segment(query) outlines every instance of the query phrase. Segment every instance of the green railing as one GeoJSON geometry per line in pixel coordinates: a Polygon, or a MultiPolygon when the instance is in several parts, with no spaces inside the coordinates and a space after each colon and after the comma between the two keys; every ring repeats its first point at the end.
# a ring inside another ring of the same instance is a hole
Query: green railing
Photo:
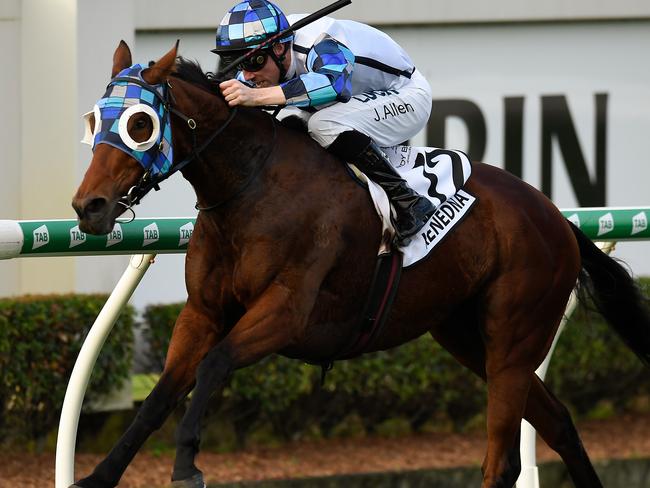
{"type": "Polygon", "coordinates": [[[650,207],[629,207],[610,208],[605,207],[601,208],[587,208],[563,209],[562,213],[588,236],[593,240],[602,241],[637,240],[650,239],[650,229],[648,225],[648,218],[650,214],[650,207]]]}
{"type": "Polygon", "coordinates": [[[109,234],[100,236],[83,233],[79,228],[77,220],[19,221],[0,220],[0,259],[9,259],[14,257],[102,255],[154,253],[182,253],[186,252],[188,242],[193,232],[195,219],[190,217],[187,218],[166,218],[136,219],[128,223],[117,223],[109,234]]]}
{"type": "MultiPolygon", "coordinates": [[[[0,220],[0,259],[34,256],[65,256],[158,253],[184,253],[194,228],[195,219],[191,216],[186,218],[148,218],[136,219],[129,223],[117,223],[109,235],[99,236],[90,235],[80,232],[77,220],[20,221],[0,220]]],[[[591,208],[563,209],[562,213],[592,239],[601,241],[636,240],[650,239],[650,229],[648,225],[650,207],[622,208],[612,208],[591,208]]]]}

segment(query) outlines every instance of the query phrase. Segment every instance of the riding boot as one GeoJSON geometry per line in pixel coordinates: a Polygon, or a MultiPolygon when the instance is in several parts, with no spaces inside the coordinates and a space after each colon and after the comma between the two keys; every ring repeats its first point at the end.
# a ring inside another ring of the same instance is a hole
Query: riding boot
{"type": "Polygon", "coordinates": [[[382,149],[367,136],[355,131],[349,131],[340,135],[330,147],[330,151],[352,162],[373,181],[377,183],[386,193],[395,211],[396,217],[393,221],[398,245],[405,245],[409,243],[411,238],[425,225],[435,210],[431,202],[411,189],[405,180],[401,178],[382,149]],[[353,157],[349,157],[351,151],[357,154],[353,157]],[[345,145],[345,150],[341,147],[345,145]]]}

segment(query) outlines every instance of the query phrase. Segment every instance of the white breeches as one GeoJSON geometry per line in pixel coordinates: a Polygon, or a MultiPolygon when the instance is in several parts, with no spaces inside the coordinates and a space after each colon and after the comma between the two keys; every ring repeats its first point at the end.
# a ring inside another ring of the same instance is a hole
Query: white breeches
{"type": "Polygon", "coordinates": [[[311,137],[323,147],[328,148],[341,133],[352,130],[358,131],[368,136],[381,147],[395,146],[409,139],[418,133],[427,124],[432,106],[432,92],[428,81],[416,70],[410,79],[403,77],[393,88],[362,93],[355,95],[346,103],[336,103],[312,113],[288,106],[280,112],[278,117],[282,119],[290,115],[295,115],[307,121],[308,131],[311,137]]]}

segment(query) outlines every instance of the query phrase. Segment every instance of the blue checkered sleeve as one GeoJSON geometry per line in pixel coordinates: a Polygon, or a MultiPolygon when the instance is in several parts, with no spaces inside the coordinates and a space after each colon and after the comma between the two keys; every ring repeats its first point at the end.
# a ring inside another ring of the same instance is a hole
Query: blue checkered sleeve
{"type": "Polygon", "coordinates": [[[351,97],[352,74],[354,66],[355,56],[347,47],[330,36],[326,34],[310,49],[307,58],[307,66],[308,72],[281,84],[286,100],[286,104],[301,107],[310,107],[322,105],[336,101],[347,102],[351,97]]]}

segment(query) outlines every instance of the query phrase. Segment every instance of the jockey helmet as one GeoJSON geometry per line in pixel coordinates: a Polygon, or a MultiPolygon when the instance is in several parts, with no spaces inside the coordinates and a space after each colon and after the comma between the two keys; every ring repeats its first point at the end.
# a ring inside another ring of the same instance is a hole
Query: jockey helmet
{"type": "MultiPolygon", "coordinates": [[[[220,54],[232,51],[243,51],[255,48],[274,35],[288,28],[289,23],[285,15],[279,7],[266,0],[245,0],[232,7],[221,21],[216,33],[216,48],[211,51],[220,54]]],[[[293,40],[293,32],[278,40],[279,43],[285,43],[293,40]]]]}

